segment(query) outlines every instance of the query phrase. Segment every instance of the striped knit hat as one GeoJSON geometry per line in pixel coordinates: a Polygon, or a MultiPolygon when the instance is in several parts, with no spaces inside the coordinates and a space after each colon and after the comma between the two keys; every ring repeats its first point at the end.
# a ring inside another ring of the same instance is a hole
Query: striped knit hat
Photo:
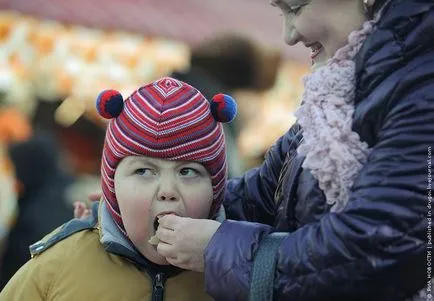
{"type": "Polygon", "coordinates": [[[108,126],[103,150],[101,168],[103,198],[116,224],[125,233],[123,224],[115,193],[114,182],[115,171],[120,161],[127,156],[145,156],[170,160],[194,161],[202,164],[207,170],[211,176],[213,189],[213,202],[211,209],[210,216],[214,215],[219,209],[223,199],[227,175],[224,133],[221,122],[231,122],[236,114],[236,104],[230,96],[218,94],[209,103],[199,91],[187,84],[169,77],[165,77],[140,88],[124,101],[120,93],[113,90],[106,90],[100,93],[97,99],[97,111],[105,118],[112,119],[108,126]]]}

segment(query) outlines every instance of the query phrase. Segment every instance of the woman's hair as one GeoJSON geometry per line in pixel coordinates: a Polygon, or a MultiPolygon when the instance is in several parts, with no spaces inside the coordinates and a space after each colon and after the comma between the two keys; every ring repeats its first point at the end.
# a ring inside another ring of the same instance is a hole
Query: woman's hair
{"type": "MultiPolygon", "coordinates": [[[[376,0],[370,12],[369,13],[369,17],[372,19],[377,12],[386,4],[387,0],[376,0]]],[[[388,2],[392,2],[394,0],[391,0],[388,2]]]]}
{"type": "Polygon", "coordinates": [[[281,58],[280,53],[276,49],[265,47],[249,37],[234,33],[229,33],[216,36],[192,48],[191,59],[191,66],[200,68],[219,81],[227,88],[231,90],[240,88],[247,89],[264,90],[270,88],[274,84],[281,58]]]}

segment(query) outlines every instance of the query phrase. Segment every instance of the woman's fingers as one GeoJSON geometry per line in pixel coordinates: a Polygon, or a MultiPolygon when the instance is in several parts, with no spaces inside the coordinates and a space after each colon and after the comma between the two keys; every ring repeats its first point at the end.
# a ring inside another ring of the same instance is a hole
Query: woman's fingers
{"type": "Polygon", "coordinates": [[[156,234],[160,241],[164,242],[168,244],[173,244],[175,238],[174,231],[166,228],[160,227],[159,227],[156,232],[156,234]]]}
{"type": "Polygon", "coordinates": [[[171,230],[175,230],[178,225],[179,225],[183,218],[175,215],[169,214],[170,215],[165,215],[159,218],[158,223],[159,221],[159,228],[165,228],[171,230]]]}
{"type": "Polygon", "coordinates": [[[173,249],[171,245],[160,241],[157,246],[157,253],[166,258],[167,261],[169,258],[173,258],[175,255],[173,251],[173,249]]]}

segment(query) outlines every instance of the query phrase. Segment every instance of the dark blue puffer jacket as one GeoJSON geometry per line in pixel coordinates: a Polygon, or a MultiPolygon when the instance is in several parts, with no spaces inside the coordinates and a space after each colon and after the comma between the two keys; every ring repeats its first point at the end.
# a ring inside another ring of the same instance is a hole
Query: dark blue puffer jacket
{"type": "Polygon", "coordinates": [[[229,218],[240,222],[228,220],[223,223],[208,245],[205,256],[205,272],[207,291],[217,300],[247,300],[254,255],[262,238],[269,232],[278,231],[289,232],[278,251],[278,261],[274,288],[276,300],[306,301],[311,300],[403,300],[412,296],[427,284],[427,243],[428,165],[430,146],[434,147],[434,0],[393,0],[387,7],[376,31],[365,42],[357,57],[357,75],[356,104],[353,128],[372,149],[367,162],[355,180],[347,207],[340,213],[331,213],[317,182],[310,172],[301,168],[302,159],[295,152],[301,138],[299,125],[293,126],[270,150],[263,165],[228,183],[224,204],[229,218]]]}

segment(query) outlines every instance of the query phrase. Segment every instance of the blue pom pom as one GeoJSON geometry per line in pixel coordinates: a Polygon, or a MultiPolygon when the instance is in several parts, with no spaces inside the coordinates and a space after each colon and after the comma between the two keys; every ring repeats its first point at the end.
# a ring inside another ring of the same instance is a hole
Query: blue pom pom
{"type": "Polygon", "coordinates": [[[96,105],[97,110],[101,116],[107,119],[115,118],[119,116],[123,110],[124,102],[122,95],[118,91],[114,90],[104,90],[99,94],[97,98],[96,105]]]}
{"type": "Polygon", "coordinates": [[[212,114],[217,121],[225,123],[231,122],[235,117],[237,113],[237,105],[235,101],[231,96],[223,94],[216,94],[211,101],[211,110],[212,114]]]}

